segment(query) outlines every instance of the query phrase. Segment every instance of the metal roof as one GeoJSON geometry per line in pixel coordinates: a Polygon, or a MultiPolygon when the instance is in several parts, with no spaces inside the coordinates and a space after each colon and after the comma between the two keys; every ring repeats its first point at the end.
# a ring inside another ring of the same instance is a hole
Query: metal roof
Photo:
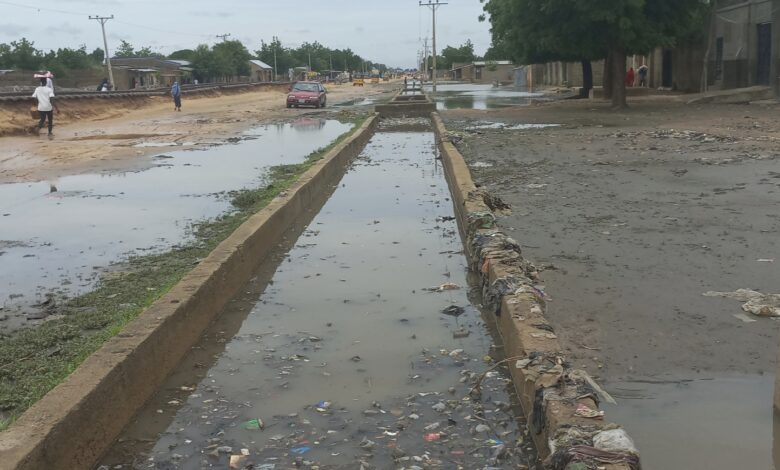
{"type": "Polygon", "coordinates": [[[271,70],[274,68],[269,65],[259,60],[255,59],[250,59],[249,62],[263,69],[267,69],[271,70]]]}

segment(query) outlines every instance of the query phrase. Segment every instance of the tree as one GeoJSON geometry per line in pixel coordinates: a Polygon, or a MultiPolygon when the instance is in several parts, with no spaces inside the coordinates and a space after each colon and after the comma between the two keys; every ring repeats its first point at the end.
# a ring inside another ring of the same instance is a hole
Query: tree
{"type": "Polygon", "coordinates": [[[35,48],[33,42],[29,41],[25,38],[22,38],[18,41],[11,41],[10,46],[9,61],[12,67],[15,67],[24,70],[39,70],[41,67],[44,59],[42,52],[35,48]]]}
{"type": "Polygon", "coordinates": [[[614,107],[626,107],[625,71],[627,54],[646,53],[659,46],[671,47],[693,28],[700,27],[695,22],[702,8],[708,8],[708,0],[481,0],[485,5],[485,12],[489,14],[494,44],[504,44],[516,60],[533,63],[555,60],[569,61],[582,60],[584,74],[591,59],[605,58],[605,95],[608,91],[614,107]]]}
{"type": "Polygon", "coordinates": [[[213,46],[213,53],[226,61],[227,67],[223,72],[225,77],[244,76],[250,75],[249,61],[252,57],[246,47],[239,40],[230,40],[221,42],[213,46]]]}
{"type": "Polygon", "coordinates": [[[105,59],[105,54],[102,48],[95,48],[90,54],[90,56],[94,63],[98,64],[103,64],[103,63],[105,59]]]}
{"type": "Polygon", "coordinates": [[[466,43],[457,48],[450,46],[444,48],[441,53],[441,61],[437,55],[437,68],[444,69],[451,69],[454,63],[470,63],[476,60],[477,58],[474,51],[474,46],[470,39],[465,42],[466,43]]]}
{"type": "Polygon", "coordinates": [[[128,42],[124,40],[120,40],[120,45],[115,49],[114,57],[119,58],[132,58],[137,57],[133,46],[128,42]]]}
{"type": "Polygon", "coordinates": [[[194,55],[194,51],[191,49],[183,49],[175,51],[168,56],[169,59],[176,60],[186,60],[191,61],[194,55]]]}

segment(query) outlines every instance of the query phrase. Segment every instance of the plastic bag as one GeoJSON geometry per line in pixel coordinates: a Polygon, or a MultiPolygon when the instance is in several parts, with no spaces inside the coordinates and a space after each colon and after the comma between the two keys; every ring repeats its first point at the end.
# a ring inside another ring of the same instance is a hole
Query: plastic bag
{"type": "Polygon", "coordinates": [[[635,454],[639,453],[633,441],[623,429],[614,429],[612,430],[603,431],[593,436],[593,445],[596,449],[612,452],[626,452],[635,454]]]}

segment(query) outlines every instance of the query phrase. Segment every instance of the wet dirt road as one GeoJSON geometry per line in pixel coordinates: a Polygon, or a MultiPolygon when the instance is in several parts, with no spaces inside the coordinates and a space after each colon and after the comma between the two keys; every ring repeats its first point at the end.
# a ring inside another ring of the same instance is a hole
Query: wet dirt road
{"type": "Polygon", "coordinates": [[[548,313],[575,365],[598,375],[620,404],[608,410],[608,417],[624,425],[636,439],[643,457],[643,469],[686,468],[695,469],[772,468],[773,444],[772,389],[777,352],[777,321],[743,312],[739,300],[702,296],[706,292],[750,288],[765,293],[777,293],[780,280],[777,233],[780,228],[780,186],[777,149],[779,122],[772,108],[717,107],[698,110],[693,107],[649,105],[639,111],[608,114],[587,103],[493,114],[449,115],[448,127],[464,136],[459,146],[472,167],[476,181],[512,205],[514,213],[500,221],[524,247],[526,257],[547,268],[543,276],[549,296],[548,313]],[[564,125],[560,127],[510,130],[514,126],[527,123],[564,125]],[[484,128],[485,120],[505,123],[494,129],[484,128]]]}
{"type": "Polygon", "coordinates": [[[261,186],[270,166],[301,163],[312,152],[327,145],[353,126],[338,121],[319,118],[302,118],[291,122],[260,126],[245,132],[231,144],[215,145],[196,151],[177,150],[154,157],[149,168],[131,172],[68,176],[47,182],[0,184],[0,315],[0,332],[9,332],[43,317],[48,294],[58,300],[91,290],[99,276],[109,270],[111,265],[133,255],[164,251],[188,240],[191,225],[200,220],[214,217],[230,209],[229,191],[261,186]]]}
{"type": "Polygon", "coordinates": [[[510,401],[508,381],[496,371],[487,372],[481,399],[469,397],[471,386],[480,376],[500,354],[468,288],[466,262],[432,132],[387,132],[387,127],[374,136],[328,202],[286,254],[282,251],[247,287],[245,297],[236,300],[104,459],[105,468],[150,468],[167,469],[226,468],[232,459],[237,468],[285,469],[294,467],[343,468],[533,468],[534,457],[517,408],[510,401]]]}

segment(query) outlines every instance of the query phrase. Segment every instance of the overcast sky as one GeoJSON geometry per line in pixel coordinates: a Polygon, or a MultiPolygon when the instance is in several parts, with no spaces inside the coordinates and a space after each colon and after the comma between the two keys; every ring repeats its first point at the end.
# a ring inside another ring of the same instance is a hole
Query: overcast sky
{"type": "MultiPolygon", "coordinates": [[[[258,50],[261,38],[268,41],[275,35],[286,45],[295,46],[307,41],[317,41],[334,48],[349,47],[363,57],[392,66],[413,67],[422,44],[420,38],[430,36],[431,26],[430,8],[418,6],[418,0],[190,0],[186,1],[112,0],[0,0],[0,42],[8,42],[24,37],[34,42],[37,48],[45,50],[86,45],[89,50],[103,46],[99,23],[88,19],[87,15],[116,16],[106,24],[110,52],[123,39],[138,47],[151,46],[153,50],[166,54],[178,49],[191,48],[200,43],[214,44],[217,34],[230,33],[232,39],[240,39],[251,51],[258,50]]],[[[469,39],[475,44],[477,54],[483,55],[490,43],[489,26],[477,20],[482,10],[479,0],[447,0],[450,4],[439,7],[437,15],[437,45],[439,49],[447,45],[457,46],[469,39]]]]}

